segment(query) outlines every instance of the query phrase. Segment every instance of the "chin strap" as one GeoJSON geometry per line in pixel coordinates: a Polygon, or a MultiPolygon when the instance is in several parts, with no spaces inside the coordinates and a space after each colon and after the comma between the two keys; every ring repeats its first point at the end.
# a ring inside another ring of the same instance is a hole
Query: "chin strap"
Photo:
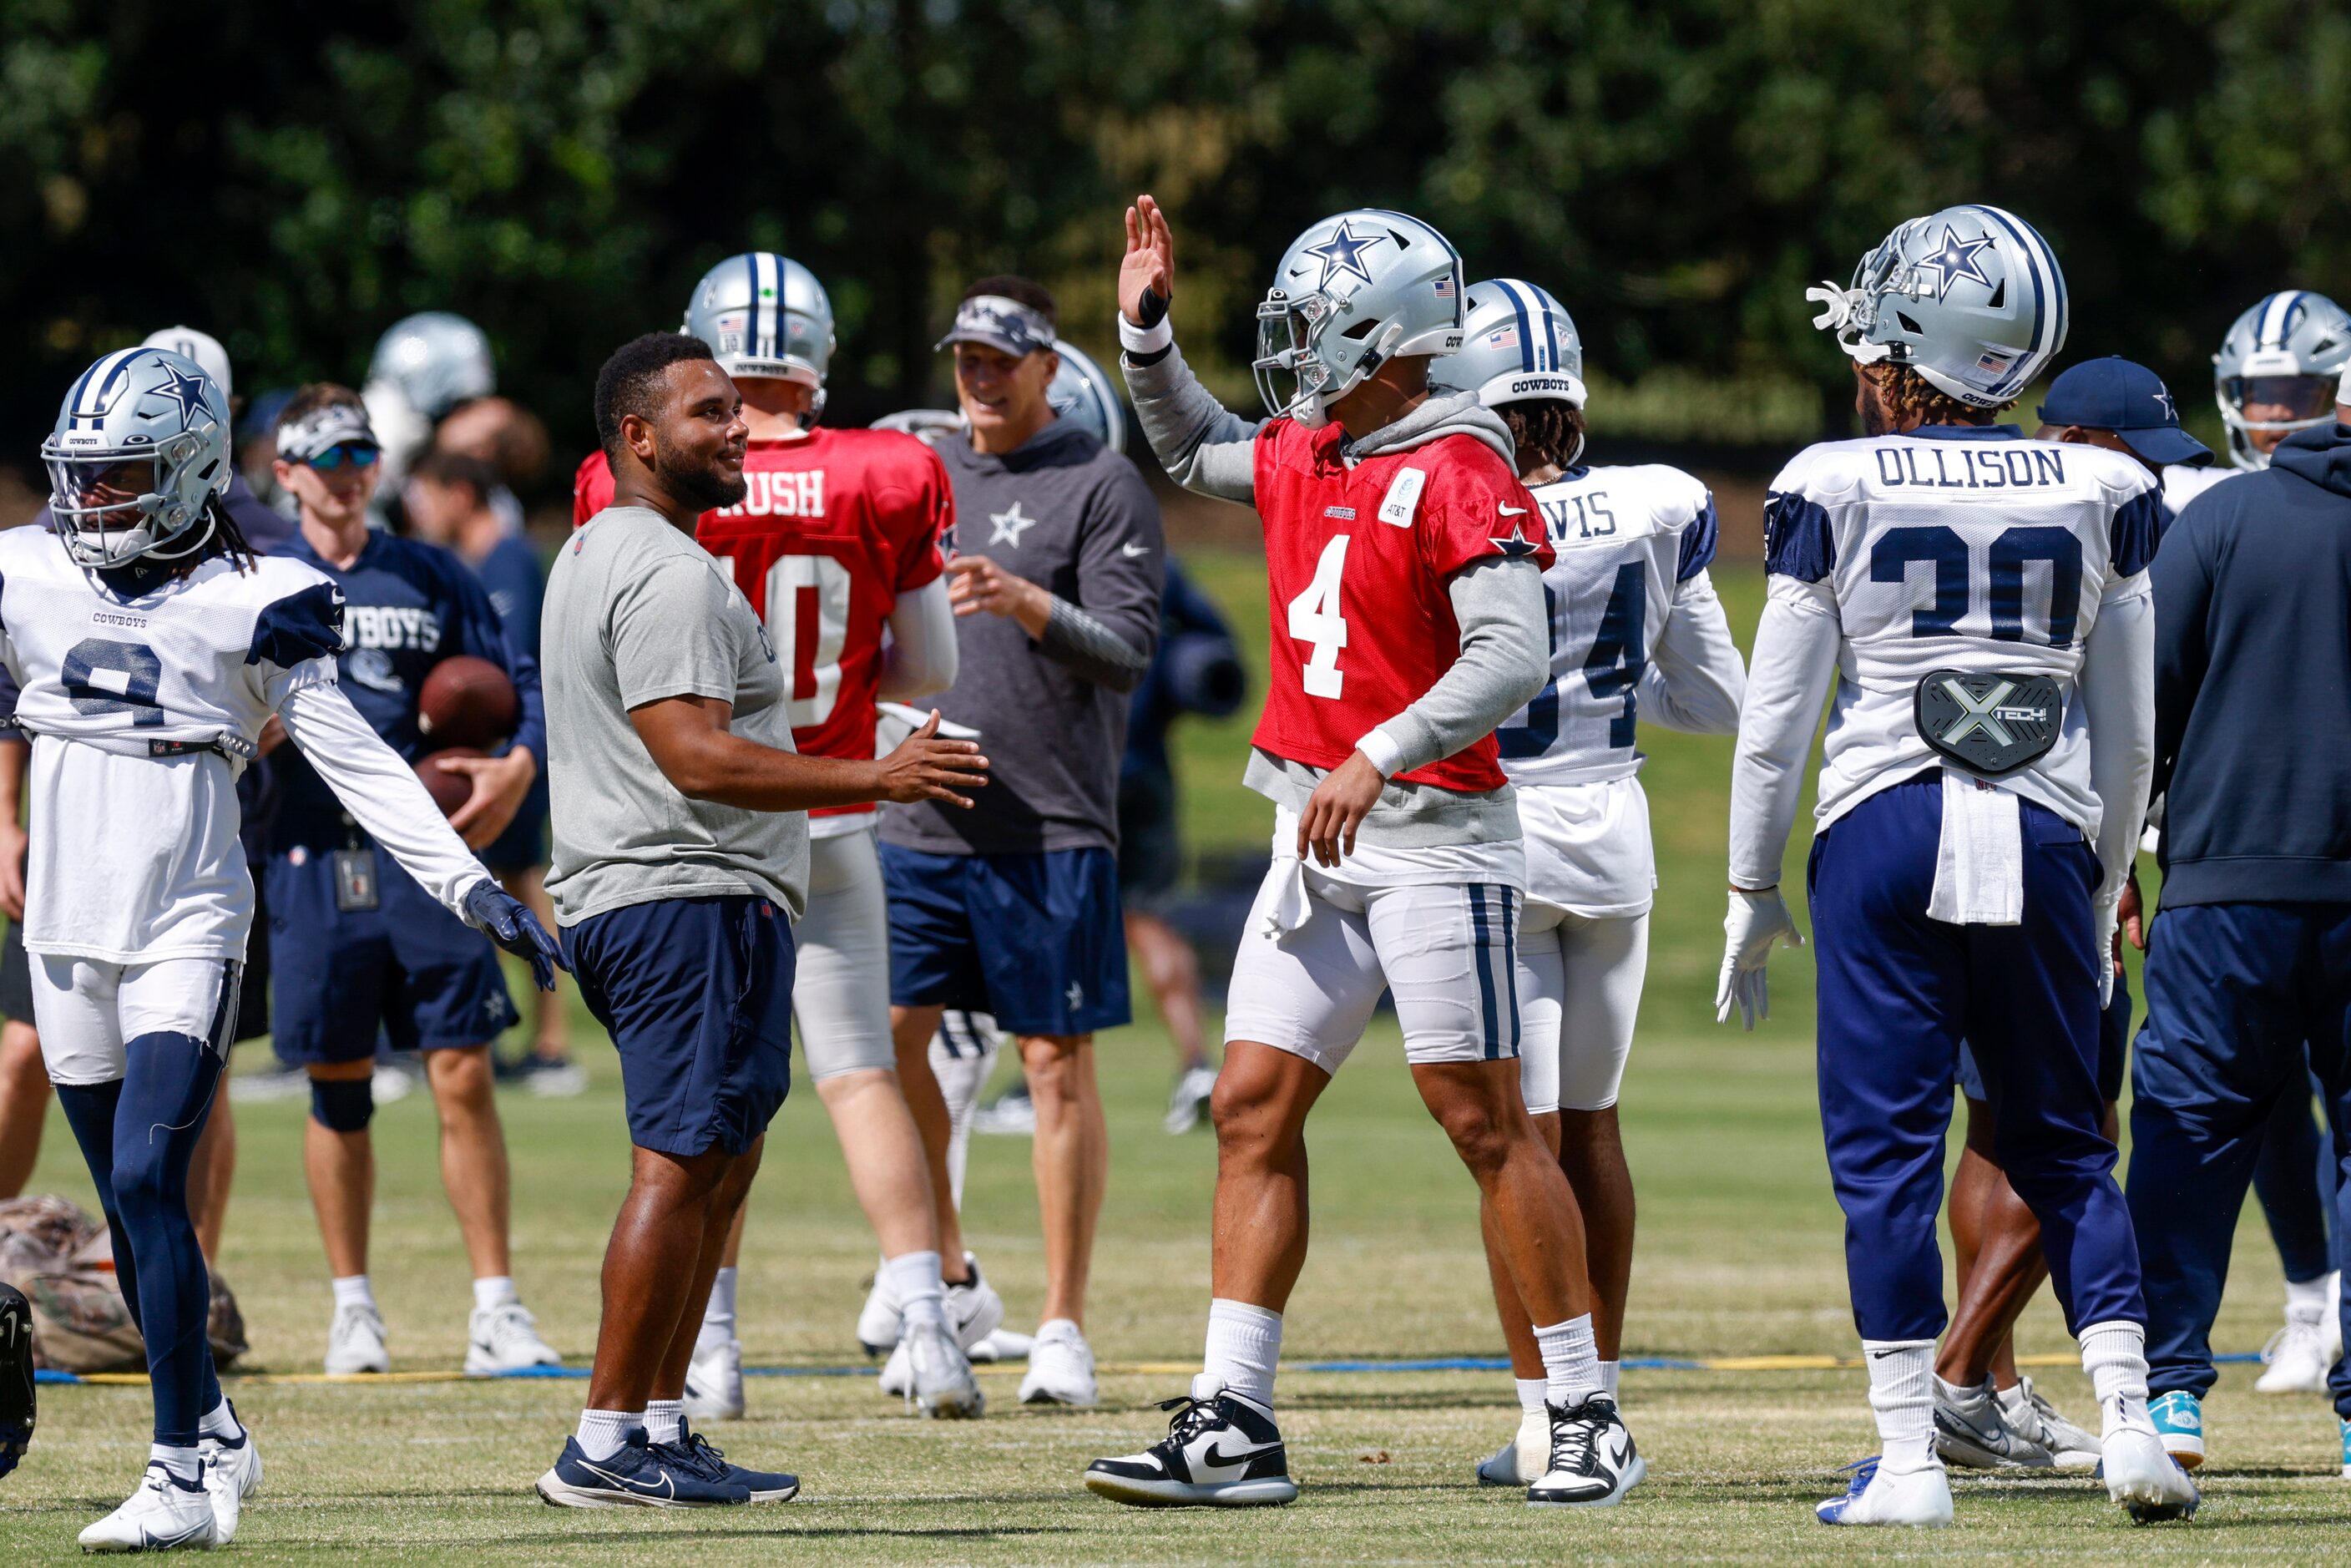
{"type": "Polygon", "coordinates": [[[1886,359],[1892,351],[1889,345],[1862,341],[1860,318],[1869,298],[1864,290],[1841,287],[1831,279],[1805,290],[1805,300],[1821,304],[1824,309],[1811,321],[1813,328],[1831,330],[1844,350],[1859,364],[1872,364],[1886,359]]]}

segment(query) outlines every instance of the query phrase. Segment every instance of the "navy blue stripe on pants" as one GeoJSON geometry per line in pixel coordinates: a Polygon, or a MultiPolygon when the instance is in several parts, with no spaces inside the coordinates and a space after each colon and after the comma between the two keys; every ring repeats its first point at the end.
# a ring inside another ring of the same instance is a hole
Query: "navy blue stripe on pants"
{"type": "Polygon", "coordinates": [[[1845,1218],[1849,1287],[1860,1336],[1886,1342],[1936,1339],[1947,1323],[1937,1229],[1959,1040],[1970,1040],[1997,1120],[1997,1155],[2013,1187],[2038,1216],[2055,1293],[2071,1330],[2111,1321],[2144,1322],[2137,1253],[2114,1169],[2117,1151],[2099,1133],[2102,1105],[2096,1077],[2099,1013],[2091,899],[2099,871],[2081,831],[2040,806],[2022,802],[2022,922],[2013,926],[1957,925],[1928,918],[1941,818],[1940,776],[1930,773],[1875,793],[1816,840],[1810,863],[1811,908],[1817,950],[1819,1094],[1832,1180],[1845,1218]]]}
{"type": "MultiPolygon", "coordinates": [[[[2234,1232],[2262,1141],[2280,1096],[2303,1101],[2314,1072],[2326,1101],[2338,1173],[2351,1168],[2351,904],[2216,904],[2163,906],[2152,927],[2145,978],[2147,1015],[2135,1049],[2129,1202],[2142,1228],[2148,1303],[2150,1389],[2157,1394],[2183,1389],[2200,1396],[2216,1381],[2208,1338],[2225,1283],[2234,1232]]],[[[2331,1381],[2337,1412],[2351,1417],[2351,1374],[2338,1363],[2331,1381]]],[[[2337,1234],[2351,1221],[2338,1180],[2337,1234]]]]}

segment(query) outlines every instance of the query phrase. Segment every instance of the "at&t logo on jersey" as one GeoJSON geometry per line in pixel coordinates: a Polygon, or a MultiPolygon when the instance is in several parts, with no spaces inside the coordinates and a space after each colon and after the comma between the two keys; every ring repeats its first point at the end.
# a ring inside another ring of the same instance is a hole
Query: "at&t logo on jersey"
{"type": "Polygon", "coordinates": [[[723,517],[824,517],[824,470],[764,471],[746,469],[744,476],[747,488],[744,501],[716,515],[723,517]]]}
{"type": "Polygon", "coordinates": [[[345,613],[345,648],[363,650],[413,650],[432,652],[440,648],[443,632],[440,617],[427,610],[411,607],[355,605],[348,607],[345,613]]]}

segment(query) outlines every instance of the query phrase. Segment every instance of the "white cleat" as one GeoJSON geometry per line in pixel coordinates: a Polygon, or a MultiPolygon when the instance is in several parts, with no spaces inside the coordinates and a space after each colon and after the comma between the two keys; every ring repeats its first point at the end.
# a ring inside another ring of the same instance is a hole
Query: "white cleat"
{"type": "Polygon", "coordinates": [[[1022,1404],[1055,1404],[1089,1408],[1100,1402],[1093,1357],[1090,1345],[1075,1322],[1059,1318],[1042,1325],[1032,1342],[1028,1368],[1020,1385],[1019,1397],[1022,1404]]]}
{"type": "Polygon", "coordinates": [[[510,1374],[538,1366],[561,1366],[561,1355],[538,1335],[534,1316],[517,1301],[508,1301],[494,1307],[475,1309],[469,1315],[469,1343],[463,1369],[467,1375],[477,1376],[510,1374]]]}
{"type": "Polygon", "coordinates": [[[943,1419],[976,1419],[984,1413],[985,1400],[974,1376],[969,1360],[943,1325],[912,1325],[893,1354],[883,1377],[883,1391],[913,1400],[925,1417],[943,1419]]]}
{"type": "Polygon", "coordinates": [[[985,1280],[973,1255],[967,1252],[963,1256],[968,1277],[962,1282],[946,1284],[944,1308],[945,1317],[959,1346],[968,1353],[972,1346],[998,1329],[1006,1312],[1001,1298],[985,1280]]]}
{"type": "Polygon", "coordinates": [[[1876,1457],[1851,1467],[1855,1476],[1846,1494],[1818,1503],[1815,1515],[1823,1524],[1836,1526],[1896,1526],[1920,1528],[1945,1528],[1953,1524],[1954,1510],[1947,1473],[1939,1460],[1919,1469],[1896,1474],[1884,1470],[1876,1457]]]}
{"type": "Polygon", "coordinates": [[[1163,1123],[1164,1131],[1173,1135],[1180,1135],[1194,1130],[1207,1113],[1217,1074],[1217,1067],[1205,1064],[1187,1069],[1176,1082],[1163,1123]]]}
{"type": "Polygon", "coordinates": [[[1989,1376],[1980,1385],[1953,1391],[1938,1377],[1933,1389],[1933,1423],[1937,1452],[1946,1464],[1975,1469],[2051,1468],[2054,1458],[2032,1435],[2011,1421],[2006,1405],[1999,1397],[1989,1376]]]}
{"type": "Polygon", "coordinates": [[[219,1542],[214,1500],[201,1479],[185,1482],[172,1476],[160,1461],[151,1461],[140,1486],[120,1507],[79,1532],[78,1542],[85,1552],[161,1551],[179,1549],[212,1550],[219,1542]]]}
{"type": "Polygon", "coordinates": [[[2290,1305],[2283,1323],[2261,1352],[2265,1367],[2253,1387],[2262,1394],[2325,1393],[2328,1387],[2328,1375],[2340,1353],[2339,1343],[2330,1347],[2328,1326],[2339,1327],[2334,1314],[2322,1310],[2309,1311],[2290,1305]]]}
{"type": "Polygon", "coordinates": [[[2034,1385],[2030,1377],[2021,1377],[2017,1385],[2000,1393],[2001,1405],[2011,1427],[2037,1443],[2049,1453],[2053,1467],[2062,1470],[2094,1470],[2103,1459],[2099,1438],[2065,1417],[2034,1385]]]}
{"type": "Polygon", "coordinates": [[[1612,1506],[1646,1477],[1646,1467],[1611,1396],[1598,1391],[1575,1406],[1548,1405],[1545,1411],[1547,1462],[1543,1473],[1529,1483],[1525,1501],[1534,1507],[1612,1506]]]}
{"type": "Polygon", "coordinates": [[[214,1516],[216,1544],[225,1546],[233,1542],[240,1522],[242,1502],[259,1490],[262,1479],[262,1462],[250,1430],[245,1428],[234,1441],[206,1437],[199,1446],[204,1465],[204,1481],[214,1516]]]}
{"type": "Polygon", "coordinates": [[[379,1311],[370,1304],[353,1303],[338,1308],[330,1325],[329,1344],[322,1369],[329,1375],[387,1374],[391,1369],[385,1341],[385,1325],[379,1311]]]}
{"type": "Polygon", "coordinates": [[[869,1358],[885,1355],[896,1345],[903,1330],[903,1315],[900,1304],[889,1291],[879,1270],[857,1320],[856,1337],[869,1358]]]}
{"type": "Polygon", "coordinates": [[[1551,1426],[1547,1411],[1523,1413],[1520,1426],[1513,1438],[1489,1458],[1477,1465],[1476,1474],[1479,1485],[1494,1487],[1525,1487],[1539,1479],[1548,1468],[1551,1426]]]}
{"type": "Polygon", "coordinates": [[[2168,1454],[2158,1435],[2142,1414],[2137,1420],[2116,1427],[2103,1441],[2103,1474],[2112,1499],[2123,1506],[2136,1522],[2144,1523],[2192,1518],[2200,1501],[2199,1491],[2186,1471],[2168,1454]]]}
{"type": "Polygon", "coordinates": [[[740,1342],[731,1336],[719,1343],[697,1345],[689,1364],[684,1396],[684,1414],[695,1422],[739,1420],[744,1417],[746,1406],[740,1342]]]}
{"type": "Polygon", "coordinates": [[[969,1359],[975,1364],[1024,1362],[1029,1358],[1033,1343],[1031,1336],[999,1327],[968,1347],[969,1359]]]}

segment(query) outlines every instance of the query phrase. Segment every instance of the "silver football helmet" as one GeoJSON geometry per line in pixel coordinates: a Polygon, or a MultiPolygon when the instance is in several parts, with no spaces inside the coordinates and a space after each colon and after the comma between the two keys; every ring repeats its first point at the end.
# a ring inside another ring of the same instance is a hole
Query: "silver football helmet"
{"type": "Polygon", "coordinates": [[[196,362],[217,384],[225,399],[235,402],[232,367],[224,345],[213,335],[187,326],[175,326],[157,331],[145,340],[143,346],[168,350],[196,362]]]}
{"type": "Polygon", "coordinates": [[[369,382],[385,382],[398,389],[413,411],[435,422],[459,403],[493,393],[496,389],[495,365],[489,342],[482,329],[462,316],[440,310],[413,314],[392,325],[378,341],[368,376],[369,382]]]}
{"type": "Polygon", "coordinates": [[[1459,254],[1436,228],[1405,214],[1359,208],[1317,222],[1295,240],[1280,261],[1273,287],[1258,308],[1259,342],[1253,370],[1267,409],[1311,428],[1328,423],[1330,406],[1396,356],[1452,354],[1462,346],[1465,289],[1459,254]]]}
{"type": "Polygon", "coordinates": [[[1053,347],[1061,362],[1046,395],[1057,415],[1080,424],[1113,451],[1123,454],[1125,436],[1124,409],[1115,387],[1097,362],[1067,340],[1056,338],[1053,347]]]}
{"type": "Polygon", "coordinates": [[[2268,467],[2271,456],[2252,441],[2252,433],[2285,434],[2333,420],[2345,371],[2351,366],[2351,314],[2324,295],[2293,289],[2272,294],[2243,312],[2231,326],[2214,359],[2216,400],[2226,424],[2231,460],[2239,470],[2256,471],[2268,467]],[[2272,416],[2255,421],[2248,411],[2265,410],[2272,416]]]}
{"type": "Polygon", "coordinates": [[[1492,279],[1469,287],[1463,348],[1430,368],[1431,383],[1452,392],[1475,392],[1488,408],[1512,402],[1554,399],[1581,409],[1588,394],[1582,379],[1583,353],[1578,331],[1564,307],[1543,288],[1517,279],[1492,279]]]}
{"type": "Polygon", "coordinates": [[[795,382],[815,390],[810,420],[821,414],[829,361],[836,346],[834,315],[825,290],[809,268],[777,253],[759,251],[733,256],[707,271],[690,296],[682,331],[706,343],[729,376],[771,378],[795,382]]]}
{"type": "Polygon", "coordinates": [[[1939,391],[1975,408],[1998,408],[2014,400],[2063,348],[2069,319],[2066,286],[2053,250],[2026,222],[2000,208],[1969,203],[1901,224],[1861,262],[1848,288],[1827,283],[1806,291],[1806,298],[1826,307],[1813,325],[1833,331],[1845,352],[1859,363],[1889,362],[1911,367],[1939,391]]]}
{"type": "Polygon", "coordinates": [[[72,559],[87,567],[114,567],[162,550],[204,520],[212,497],[226,493],[233,472],[228,400],[216,382],[193,361],[172,351],[141,346],[110,352],[95,362],[72,384],[41,454],[50,477],[49,507],[57,532],[72,559]]]}

